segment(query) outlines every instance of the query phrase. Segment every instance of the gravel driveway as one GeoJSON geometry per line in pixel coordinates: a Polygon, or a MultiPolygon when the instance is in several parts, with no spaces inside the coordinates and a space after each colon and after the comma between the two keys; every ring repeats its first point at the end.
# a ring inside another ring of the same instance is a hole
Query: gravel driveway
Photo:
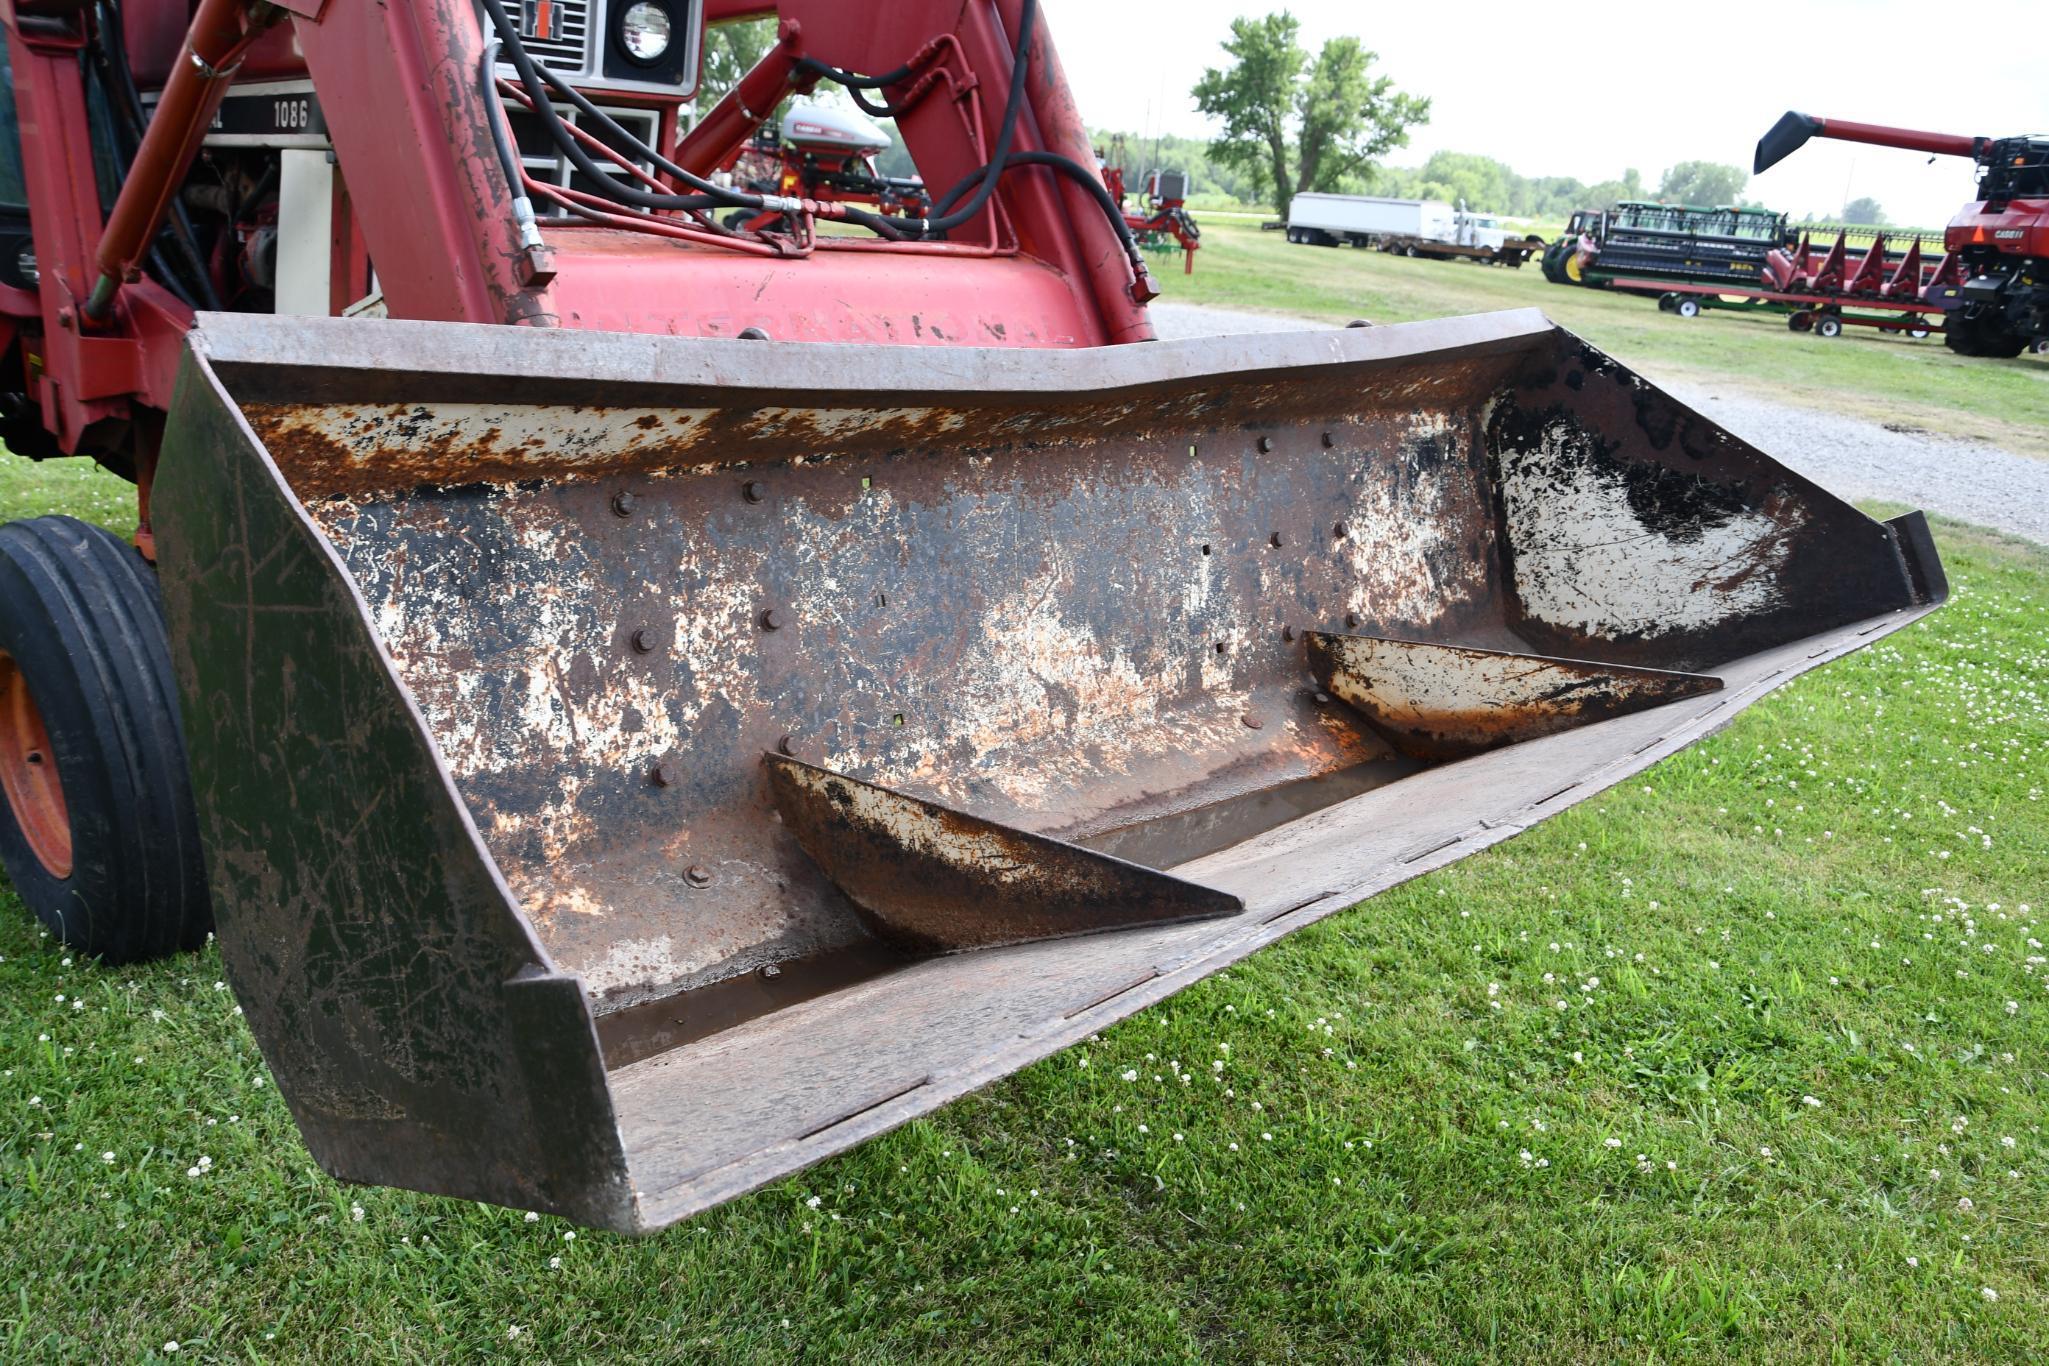
{"type": "MultiPolygon", "coordinates": [[[[1714,419],[1745,440],[1843,497],[1900,502],[2049,545],[2049,461],[2029,458],[1986,443],[1925,433],[1901,433],[1870,422],[1777,403],[1739,393],[1717,393],[1714,386],[1675,384],[1667,387],[1677,398],[1714,419]]],[[[1156,301],[1150,308],[1157,329],[1169,339],[1326,326],[1297,319],[1156,301]]]]}

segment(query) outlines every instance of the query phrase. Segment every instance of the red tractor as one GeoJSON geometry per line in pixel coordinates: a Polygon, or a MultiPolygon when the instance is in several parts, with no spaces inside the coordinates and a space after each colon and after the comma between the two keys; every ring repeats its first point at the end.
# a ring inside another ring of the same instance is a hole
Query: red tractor
{"type": "Polygon", "coordinates": [[[1945,311],[1945,342],[1958,354],[2009,359],[2025,350],[2049,351],[2049,136],[1992,138],[1921,132],[1788,112],[1757,144],[1754,170],[1761,174],[1816,136],[1933,154],[1968,157],[1978,165],[1978,199],[1962,208],[1945,230],[1945,249],[1953,258],[1925,288],[1924,301],[1945,311]]]}
{"type": "Polygon", "coordinates": [[[0,417],[17,456],[94,459],[136,483],[133,540],[54,514],[0,526],[0,851],[16,892],[66,948],[121,961],[217,940],[228,978],[312,1155],[337,1176],[500,1202],[635,1233],[657,1229],[840,1150],[1076,1041],[1296,928],[1523,829],[1724,724],[1735,706],[1932,608],[1945,589],[1923,522],[1871,520],[1530,311],[1387,327],[1157,342],[1146,307],[1157,292],[1130,224],[1105,186],[1036,0],[7,0],[0,0],[0,417]],[[825,82],[896,126],[933,195],[925,214],[717,181],[777,107],[825,82]],[[713,109],[688,118],[707,22],[776,15],[776,44],[713,109]]]}

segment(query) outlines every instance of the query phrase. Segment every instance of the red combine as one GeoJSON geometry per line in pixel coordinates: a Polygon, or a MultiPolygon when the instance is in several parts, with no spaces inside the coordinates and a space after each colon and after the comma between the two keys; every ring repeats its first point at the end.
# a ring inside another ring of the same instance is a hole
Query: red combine
{"type": "MultiPolygon", "coordinates": [[[[1920,290],[1921,301],[1944,312],[1945,343],[1961,355],[2006,358],[2028,349],[2049,350],[2049,136],[1991,138],[1914,131],[1788,112],[1757,144],[1754,169],[1761,174],[1816,136],[1931,154],[1971,158],[1978,166],[1978,198],[1958,212],[1945,231],[1946,257],[1920,290]]],[[[1818,271],[1844,277],[1842,261],[1820,263],[1818,271]]]]}
{"type": "Polygon", "coordinates": [[[59,515],[0,526],[0,850],[16,891],[66,947],[120,961],[197,945],[214,925],[227,975],[312,1155],[337,1176],[484,1199],[645,1233],[791,1172],[1047,1055],[1312,921],[1522,830],[1707,734],[1771,688],[1929,611],[1946,589],[1922,520],[1874,521],[1530,311],[1390,327],[1156,342],[1147,309],[1156,287],[1093,151],[1035,0],[199,0],[0,0],[0,409],[17,455],[91,458],[136,481],[133,542],[59,515]],[[924,216],[715,180],[783,102],[825,82],[896,126],[933,195],[924,216]],[[707,20],[778,15],[775,46],[713,109],[688,117],[707,20]]]}

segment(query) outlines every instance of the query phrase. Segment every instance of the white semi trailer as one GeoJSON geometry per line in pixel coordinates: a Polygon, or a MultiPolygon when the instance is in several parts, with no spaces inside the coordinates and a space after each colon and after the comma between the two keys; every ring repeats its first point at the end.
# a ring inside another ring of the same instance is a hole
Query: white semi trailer
{"type": "Polygon", "coordinates": [[[1492,215],[1477,214],[1446,202],[1304,192],[1294,197],[1286,227],[1289,242],[1308,245],[1369,247],[1410,256],[1465,257],[1517,266],[1544,247],[1541,238],[1509,234],[1492,215]]]}

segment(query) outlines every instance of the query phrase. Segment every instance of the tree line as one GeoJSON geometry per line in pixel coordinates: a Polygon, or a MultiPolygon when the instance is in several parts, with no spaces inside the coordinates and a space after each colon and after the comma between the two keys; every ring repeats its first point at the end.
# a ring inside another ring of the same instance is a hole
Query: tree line
{"type": "MultiPolygon", "coordinates": [[[[1125,133],[1122,142],[1127,182],[1135,187],[1144,171],[1161,168],[1187,172],[1193,198],[1270,205],[1283,218],[1292,195],[1308,190],[1464,202],[1473,210],[1556,221],[1581,208],[1603,208],[1619,200],[1648,198],[1702,205],[1740,204],[1748,177],[1739,167],[1696,159],[1666,168],[1654,188],[1634,167],[1615,178],[1590,184],[1565,176],[1525,176],[1493,157],[1454,151],[1438,151],[1416,168],[1385,165],[1384,156],[1407,144],[1410,130],[1428,123],[1431,99],[1403,92],[1374,67],[1379,58],[1355,37],[1330,38],[1313,55],[1300,41],[1300,22],[1284,11],[1259,18],[1237,18],[1221,45],[1230,63],[1204,71],[1192,90],[1198,109],[1219,121],[1221,131],[1211,139],[1125,133]]],[[[773,20],[716,24],[707,33],[700,107],[707,107],[757,61],[775,37],[773,20]]],[[[877,161],[884,174],[912,175],[916,171],[893,126],[883,121],[893,145],[877,161]]],[[[1850,222],[1885,220],[1876,204],[1858,200],[1844,216],[1850,222]]],[[[1119,143],[1114,129],[1097,131],[1096,146],[1106,153],[1119,143]]]]}

